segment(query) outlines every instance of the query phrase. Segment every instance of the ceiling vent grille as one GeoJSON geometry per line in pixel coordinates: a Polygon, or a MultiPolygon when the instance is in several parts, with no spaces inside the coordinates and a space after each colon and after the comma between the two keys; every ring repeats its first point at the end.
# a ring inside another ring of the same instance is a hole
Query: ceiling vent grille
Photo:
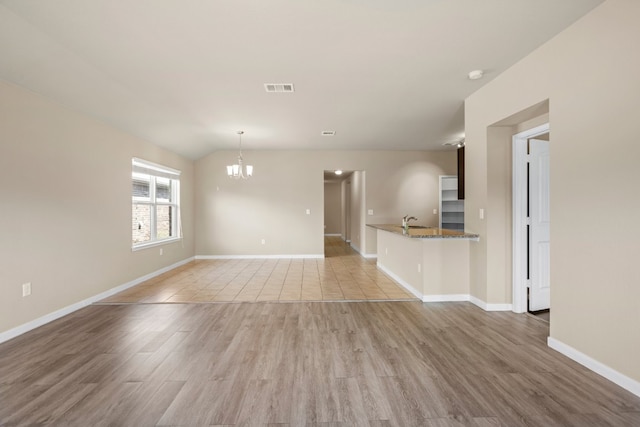
{"type": "Polygon", "coordinates": [[[321,134],[323,136],[334,136],[336,132],[334,131],[328,130],[324,130],[326,131],[322,131],[321,134]]]}
{"type": "Polygon", "coordinates": [[[264,85],[266,92],[273,93],[290,93],[294,92],[294,85],[289,83],[266,83],[264,85]]]}

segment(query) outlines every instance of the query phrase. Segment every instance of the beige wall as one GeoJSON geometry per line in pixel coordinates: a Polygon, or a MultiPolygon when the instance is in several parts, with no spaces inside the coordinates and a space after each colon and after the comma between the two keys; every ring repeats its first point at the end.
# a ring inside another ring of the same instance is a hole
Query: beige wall
{"type": "Polygon", "coordinates": [[[132,137],[87,117],[80,115],[19,87],[0,82],[0,223],[4,225],[0,242],[0,333],[26,323],[193,256],[193,163],[144,141],[132,137]],[[182,170],[181,190],[184,242],[164,245],[164,255],[159,257],[159,248],[131,252],[131,158],[135,156],[182,170]],[[22,298],[21,284],[32,282],[32,296],[22,298]]]}
{"type": "Polygon", "coordinates": [[[342,206],[341,181],[324,183],[324,234],[341,234],[341,218],[342,206]]]}
{"type": "Polygon", "coordinates": [[[351,233],[351,246],[357,251],[361,253],[365,253],[366,243],[366,239],[363,227],[364,227],[366,219],[364,218],[365,206],[365,176],[366,172],[362,171],[354,171],[351,177],[351,188],[350,201],[350,217],[349,219],[352,232],[351,233]]]}
{"type": "Polygon", "coordinates": [[[487,220],[492,227],[489,234],[491,238],[486,241],[487,252],[491,261],[495,259],[505,260],[499,267],[487,270],[487,281],[493,285],[482,300],[488,302],[510,302],[512,291],[511,283],[512,279],[512,188],[511,178],[512,164],[511,136],[515,133],[512,127],[489,127],[487,131],[487,182],[490,189],[485,209],[487,220]]]}
{"type": "Polygon", "coordinates": [[[424,276],[422,272],[418,271],[417,265],[423,263],[423,244],[422,239],[415,238],[411,238],[385,231],[373,229],[378,235],[376,240],[377,244],[377,265],[385,271],[396,276],[395,278],[401,280],[406,287],[416,296],[420,298],[424,297],[424,276]]]}
{"type": "Polygon", "coordinates": [[[457,300],[468,299],[469,293],[469,264],[468,260],[470,244],[476,244],[466,239],[452,239],[410,238],[396,233],[375,229],[377,236],[377,265],[385,271],[401,281],[416,296],[426,301],[447,300],[455,296],[457,300]]]}
{"type": "Polygon", "coordinates": [[[422,244],[422,256],[423,294],[428,300],[428,296],[469,296],[469,246],[476,243],[466,239],[445,239],[420,239],[422,244]]]}
{"type": "Polygon", "coordinates": [[[256,255],[322,255],[324,251],[323,235],[324,215],[323,196],[324,170],[342,169],[356,171],[350,179],[351,200],[356,200],[364,191],[364,206],[351,206],[352,227],[350,234],[352,244],[364,253],[375,253],[375,233],[371,237],[363,223],[400,223],[402,216],[408,213],[418,217],[426,225],[437,225],[438,216],[431,213],[438,205],[438,175],[456,173],[456,151],[435,152],[343,151],[244,151],[245,162],[255,165],[254,177],[245,181],[230,180],[226,175],[225,165],[234,160],[237,153],[220,151],[196,161],[196,254],[201,256],[256,255]],[[374,216],[364,215],[369,208],[374,210],[374,216]],[[306,215],[306,209],[310,209],[311,215],[306,215]]]}
{"type": "Polygon", "coordinates": [[[639,210],[637,162],[640,157],[640,145],[636,141],[640,126],[637,119],[640,115],[640,55],[636,46],[640,36],[640,2],[629,0],[609,0],[468,98],[465,105],[467,171],[466,228],[481,235],[479,244],[471,246],[471,293],[489,303],[511,303],[510,282],[504,275],[504,267],[510,264],[510,225],[505,214],[506,205],[501,197],[507,184],[494,174],[493,167],[501,168],[504,176],[508,175],[506,162],[510,160],[506,147],[495,147],[498,139],[509,140],[491,125],[548,99],[551,134],[551,337],[636,380],[640,380],[640,365],[637,361],[640,344],[638,300],[640,296],[636,270],[640,224],[633,219],[639,210]],[[486,208],[485,220],[479,220],[478,208],[486,208]]]}
{"type": "Polygon", "coordinates": [[[350,216],[349,207],[350,201],[350,195],[351,179],[350,177],[341,181],[341,232],[343,240],[350,242],[351,238],[350,232],[351,226],[348,219],[350,216]]]}

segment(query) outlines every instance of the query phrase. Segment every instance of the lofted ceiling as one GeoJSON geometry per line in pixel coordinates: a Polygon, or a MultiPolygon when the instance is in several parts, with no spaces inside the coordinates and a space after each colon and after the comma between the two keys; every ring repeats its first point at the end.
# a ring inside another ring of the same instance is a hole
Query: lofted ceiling
{"type": "Polygon", "coordinates": [[[0,78],[24,87],[158,145],[195,160],[216,150],[238,149],[237,130],[244,130],[243,148],[247,150],[307,149],[324,150],[420,150],[445,149],[442,144],[462,139],[464,128],[464,99],[603,1],[593,0],[221,0],[0,0],[0,78]],[[294,93],[266,93],[264,83],[293,83],[294,93]],[[480,68],[486,72],[481,80],[468,80],[467,73],[480,68]],[[321,136],[326,130],[335,131],[335,136],[321,136]]]}

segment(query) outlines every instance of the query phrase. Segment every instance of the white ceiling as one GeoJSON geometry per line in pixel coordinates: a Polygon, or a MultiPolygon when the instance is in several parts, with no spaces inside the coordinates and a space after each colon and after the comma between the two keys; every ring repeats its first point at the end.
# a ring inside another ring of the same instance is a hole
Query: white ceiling
{"type": "Polygon", "coordinates": [[[463,133],[463,102],[466,97],[599,4],[602,0],[153,0],[0,0],[0,77],[34,91],[192,159],[223,149],[237,149],[237,130],[244,130],[243,149],[298,149],[411,150],[442,149],[442,143],[460,140],[463,133]],[[264,83],[294,83],[296,93],[265,93],[264,83]],[[483,80],[467,80],[468,71],[485,69],[483,80]],[[322,130],[336,130],[334,137],[321,137],[322,130]]]}

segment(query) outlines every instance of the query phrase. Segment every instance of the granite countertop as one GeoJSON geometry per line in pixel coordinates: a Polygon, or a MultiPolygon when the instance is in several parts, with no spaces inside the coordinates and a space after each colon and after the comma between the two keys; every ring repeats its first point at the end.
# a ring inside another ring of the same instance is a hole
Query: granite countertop
{"type": "Polygon", "coordinates": [[[367,226],[377,229],[382,230],[412,238],[434,238],[439,239],[443,238],[464,239],[479,239],[479,235],[465,232],[443,229],[436,227],[410,226],[406,232],[401,225],[389,224],[367,224],[367,226]]]}

